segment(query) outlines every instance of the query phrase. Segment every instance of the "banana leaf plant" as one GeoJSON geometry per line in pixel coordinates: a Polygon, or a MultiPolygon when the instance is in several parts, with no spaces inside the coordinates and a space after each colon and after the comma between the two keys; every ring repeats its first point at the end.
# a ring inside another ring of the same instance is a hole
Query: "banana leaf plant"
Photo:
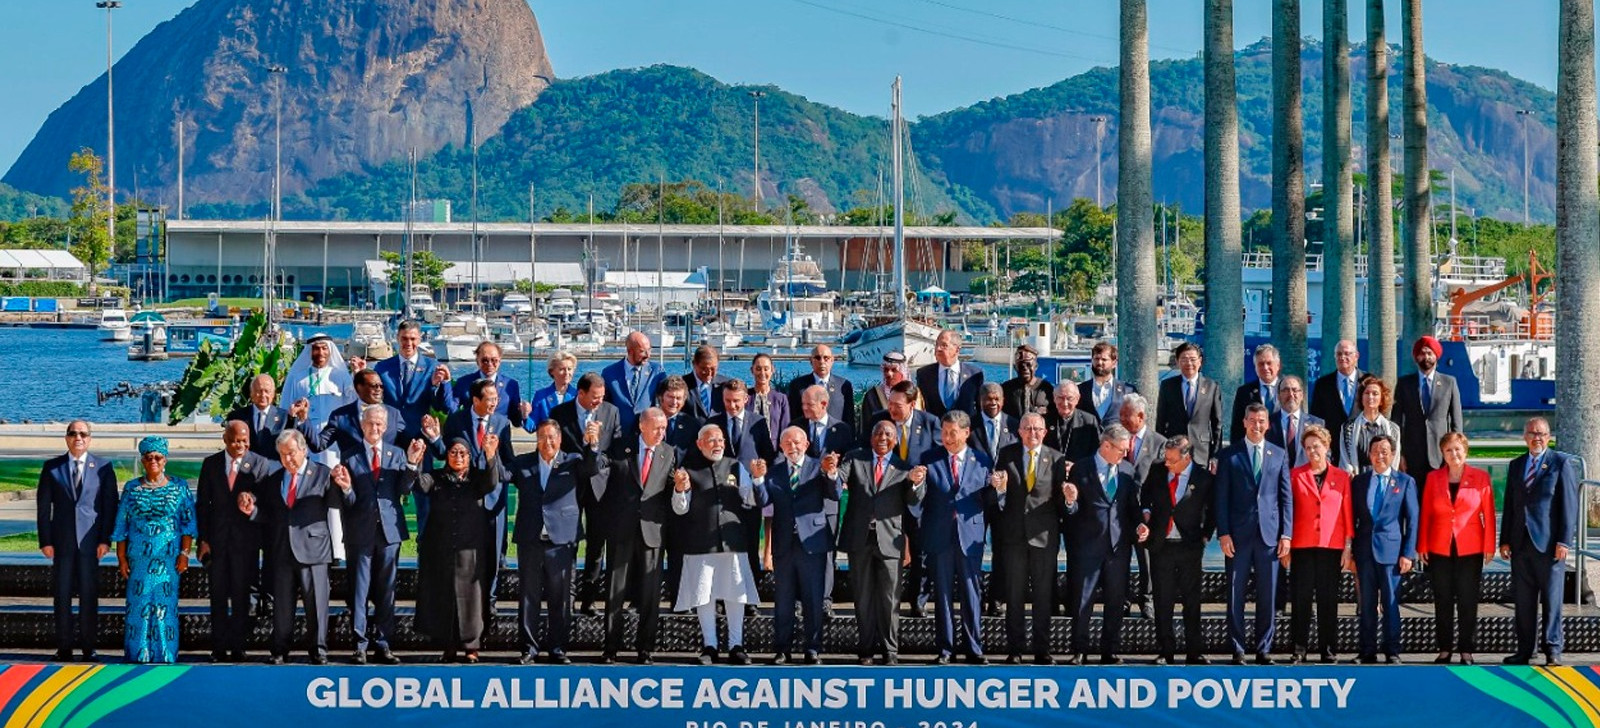
{"type": "Polygon", "coordinates": [[[259,374],[270,374],[281,388],[290,366],[298,354],[298,343],[285,330],[269,328],[265,314],[257,311],[246,320],[230,352],[219,352],[207,341],[184,372],[170,411],[169,424],[178,424],[209,402],[208,414],[218,418],[249,402],[249,383],[259,374]]]}

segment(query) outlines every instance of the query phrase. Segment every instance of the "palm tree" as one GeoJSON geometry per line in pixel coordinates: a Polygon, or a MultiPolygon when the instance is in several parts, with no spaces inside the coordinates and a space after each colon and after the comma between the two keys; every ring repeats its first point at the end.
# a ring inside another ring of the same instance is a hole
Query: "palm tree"
{"type": "Polygon", "coordinates": [[[1304,233],[1305,229],[1304,201],[1305,175],[1303,153],[1304,142],[1301,83],[1300,0],[1275,0],[1272,12],[1273,24],[1272,67],[1273,127],[1272,176],[1273,280],[1271,328],[1273,341],[1281,349],[1283,371],[1304,376],[1307,372],[1307,316],[1304,233]]]}
{"type": "Polygon", "coordinates": [[[1337,341],[1357,339],[1355,272],[1353,240],[1353,202],[1351,153],[1352,113],[1348,28],[1348,0],[1324,0],[1323,196],[1324,222],[1323,231],[1323,282],[1322,361],[1331,363],[1337,341]]]}
{"type": "MultiPolygon", "coordinates": [[[[1404,342],[1412,342],[1421,337],[1433,333],[1434,321],[1432,282],[1430,171],[1428,166],[1426,100],[1421,0],[1402,0],[1403,49],[1403,139],[1405,174],[1403,194],[1404,204],[1404,223],[1403,227],[1405,292],[1404,301],[1404,342]]],[[[1401,365],[1408,370],[1415,367],[1408,357],[1401,365]]]]}
{"type": "Polygon", "coordinates": [[[1368,186],[1366,220],[1369,249],[1368,262],[1369,370],[1393,386],[1397,375],[1396,324],[1395,273],[1391,179],[1389,152],[1388,48],[1385,35],[1384,0],[1367,0],[1368,48],[1366,121],[1368,186]]]}
{"type": "MultiPolygon", "coordinates": [[[[1595,24],[1594,0],[1562,0],[1560,6],[1557,95],[1557,259],[1562,278],[1575,284],[1557,286],[1556,355],[1558,362],[1555,398],[1559,404],[1558,438],[1563,450],[1582,456],[1586,463],[1600,463],[1600,441],[1591,436],[1600,422],[1600,373],[1596,355],[1600,332],[1593,323],[1600,314],[1600,288],[1591,284],[1600,276],[1600,202],[1596,179],[1600,177],[1595,151],[1600,142],[1596,119],[1595,24]]],[[[1584,523],[1585,508],[1577,517],[1584,523]]]]}
{"type": "Polygon", "coordinates": [[[1145,393],[1156,393],[1158,382],[1157,344],[1160,336],[1156,326],[1156,286],[1153,218],[1152,149],[1147,12],[1147,0],[1124,0],[1120,8],[1120,94],[1117,249],[1116,265],[1119,360],[1123,364],[1120,376],[1145,393]]]}
{"type": "MultiPolygon", "coordinates": [[[[1206,321],[1208,354],[1204,362],[1207,375],[1217,381],[1225,398],[1230,400],[1243,380],[1243,305],[1242,284],[1237,93],[1235,75],[1233,0],[1205,0],[1204,102],[1205,200],[1206,321]]],[[[1231,401],[1224,401],[1223,409],[1231,407],[1231,401]]]]}

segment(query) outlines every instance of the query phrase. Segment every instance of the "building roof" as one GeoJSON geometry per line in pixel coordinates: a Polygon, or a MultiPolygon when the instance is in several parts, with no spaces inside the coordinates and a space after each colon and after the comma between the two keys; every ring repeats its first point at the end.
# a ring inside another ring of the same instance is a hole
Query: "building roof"
{"type": "MultiPolygon", "coordinates": [[[[669,237],[780,238],[815,239],[892,238],[893,228],[885,226],[694,225],[669,225],[610,223],[583,224],[559,223],[538,223],[532,227],[532,234],[561,237],[586,236],[617,237],[625,234],[632,237],[647,238],[660,234],[669,237]]],[[[906,226],[905,237],[916,239],[979,240],[1033,239],[1042,240],[1060,236],[1060,231],[1038,227],[928,226],[906,226]]],[[[374,235],[397,236],[405,234],[407,225],[403,222],[283,221],[276,224],[279,234],[318,235],[374,235]]],[[[168,220],[167,233],[192,234],[263,234],[268,223],[263,221],[168,220]]],[[[412,225],[413,233],[419,235],[471,235],[472,223],[419,223],[412,225]]],[[[525,223],[478,223],[480,235],[529,237],[531,227],[525,223]]]]}
{"type": "Polygon", "coordinates": [[[9,269],[72,270],[82,270],[86,267],[66,250],[5,249],[0,251],[0,268],[9,269]]]}

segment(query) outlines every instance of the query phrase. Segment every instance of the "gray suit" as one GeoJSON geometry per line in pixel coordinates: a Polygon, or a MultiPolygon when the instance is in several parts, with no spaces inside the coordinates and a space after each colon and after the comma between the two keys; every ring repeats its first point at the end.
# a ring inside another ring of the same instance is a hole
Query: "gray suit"
{"type": "Polygon", "coordinates": [[[845,509],[840,546],[848,554],[858,617],[859,656],[870,656],[881,650],[891,656],[899,652],[897,607],[899,601],[902,554],[909,547],[904,530],[908,509],[921,503],[925,488],[914,487],[906,478],[910,467],[889,452],[881,482],[875,482],[875,455],[870,449],[860,448],[846,455],[839,467],[841,486],[847,490],[850,506],[845,509]]]}
{"type": "Polygon", "coordinates": [[[328,523],[328,510],[344,503],[343,492],[331,483],[330,470],[321,464],[308,461],[296,485],[292,507],[284,496],[290,478],[278,464],[262,480],[251,520],[264,521],[264,537],[270,558],[274,563],[273,595],[275,608],[270,651],[275,656],[287,656],[292,638],[295,599],[298,593],[303,597],[309,632],[313,638],[312,656],[326,656],[329,591],[328,568],[334,557],[328,523]]]}
{"type": "Polygon", "coordinates": [[[1443,465],[1438,441],[1448,432],[1462,432],[1464,423],[1459,389],[1455,380],[1452,376],[1435,371],[1430,388],[1429,407],[1424,408],[1418,373],[1402,376],[1396,384],[1391,418],[1399,428],[1401,440],[1400,451],[1406,454],[1404,462],[1406,472],[1413,477],[1421,489],[1428,473],[1443,465]]]}

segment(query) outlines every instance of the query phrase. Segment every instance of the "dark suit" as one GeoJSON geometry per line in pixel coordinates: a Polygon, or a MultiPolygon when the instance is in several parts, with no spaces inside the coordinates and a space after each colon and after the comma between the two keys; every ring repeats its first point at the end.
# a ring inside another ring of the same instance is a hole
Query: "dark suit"
{"type": "Polygon", "coordinates": [[[1104,611],[1100,650],[1102,655],[1115,655],[1120,648],[1120,634],[1137,526],[1140,520],[1139,487],[1128,470],[1116,468],[1114,493],[1107,487],[1106,468],[1096,456],[1074,463],[1067,478],[1078,490],[1077,501],[1069,506],[1065,524],[1070,592],[1068,607],[1073,616],[1072,651],[1080,654],[1088,652],[1090,621],[1093,613],[1094,591],[1097,585],[1103,589],[1104,611]]]}
{"type": "Polygon", "coordinates": [[[1510,548],[1515,613],[1516,655],[1529,658],[1537,646],[1548,655],[1559,657],[1564,647],[1561,612],[1564,584],[1565,562],[1555,558],[1555,546],[1574,548],[1579,519],[1583,517],[1579,468],[1575,459],[1565,453],[1546,449],[1535,465],[1533,478],[1526,478],[1530,456],[1525,454],[1511,461],[1506,488],[1500,545],[1510,548]],[[1538,611],[1541,605],[1544,611],[1541,620],[1538,611]]]}
{"type": "Polygon", "coordinates": [[[292,507],[286,500],[284,493],[290,477],[276,463],[260,482],[252,520],[262,523],[269,556],[276,563],[273,571],[274,621],[271,640],[271,653],[276,656],[287,656],[292,638],[295,600],[298,593],[303,599],[313,656],[326,656],[329,594],[328,568],[334,557],[328,524],[328,511],[344,502],[341,490],[331,484],[329,468],[308,460],[298,482],[292,507]]]}
{"type": "Polygon", "coordinates": [[[1062,417],[1057,411],[1046,417],[1047,434],[1045,444],[1061,453],[1071,463],[1092,456],[1098,447],[1100,423],[1095,414],[1087,410],[1075,408],[1068,417],[1062,417]]]}
{"type": "MultiPolygon", "coordinates": [[[[776,440],[771,433],[772,424],[763,418],[741,412],[738,431],[734,430],[731,418],[725,413],[718,412],[705,421],[707,425],[713,425],[721,429],[726,439],[725,453],[745,465],[756,459],[772,462],[779,458],[779,453],[772,443],[776,440]]],[[[741,510],[737,512],[751,538],[745,540],[747,559],[752,574],[762,574],[762,564],[759,535],[762,518],[760,509],[741,510]]],[[[833,519],[837,519],[836,509],[833,519]]]]}
{"type": "Polygon", "coordinates": [[[1229,444],[1236,444],[1245,438],[1243,423],[1246,408],[1251,404],[1262,404],[1268,406],[1269,419],[1276,417],[1280,411],[1277,400],[1277,387],[1282,383],[1282,376],[1272,386],[1273,395],[1270,404],[1263,396],[1263,385],[1259,380],[1247,382],[1239,387],[1234,397],[1230,421],[1229,444]]]}
{"type": "MultiPolygon", "coordinates": [[[[497,404],[494,412],[506,417],[514,427],[523,428],[526,419],[521,410],[522,400],[518,381],[500,371],[495,377],[494,383],[498,394],[497,404]]],[[[481,371],[474,371],[457,379],[449,390],[449,400],[441,410],[451,414],[459,408],[471,407],[471,387],[484,376],[481,371]]]]}
{"type": "Polygon", "coordinates": [[[632,367],[623,359],[606,366],[601,373],[605,383],[605,401],[618,408],[621,423],[626,426],[636,423],[638,417],[658,400],[660,387],[667,376],[660,362],[648,361],[638,368],[637,383],[630,374],[632,367]]]}
{"type": "MultiPolygon", "coordinates": [[[[1137,487],[1142,487],[1153,465],[1164,462],[1164,454],[1166,439],[1147,424],[1142,430],[1143,435],[1130,439],[1130,450],[1128,456],[1119,464],[1132,478],[1137,487]],[[1137,442],[1137,452],[1133,448],[1137,442]]],[[[1144,544],[1135,543],[1135,556],[1138,566],[1137,574],[1130,578],[1130,587],[1128,591],[1128,603],[1140,605],[1142,611],[1148,604],[1148,597],[1151,592],[1151,571],[1148,553],[1144,544]]]]}
{"type": "Polygon", "coordinates": [[[1171,658],[1175,656],[1176,644],[1172,622],[1176,604],[1181,600],[1184,612],[1185,645],[1188,656],[1197,657],[1206,651],[1201,629],[1201,586],[1203,553],[1215,529],[1213,502],[1213,476],[1196,462],[1189,467],[1186,481],[1174,503],[1171,482],[1173,475],[1163,462],[1154,465],[1144,481],[1141,500],[1150,534],[1146,542],[1151,564],[1158,653],[1171,658]]]}
{"type": "Polygon", "coordinates": [[[1351,482],[1352,520],[1354,532],[1351,542],[1351,552],[1356,565],[1359,600],[1359,654],[1364,657],[1375,656],[1380,645],[1387,656],[1398,656],[1400,652],[1400,623],[1398,589],[1401,575],[1398,563],[1401,558],[1415,560],[1419,526],[1419,509],[1416,482],[1408,475],[1391,468],[1384,480],[1384,488],[1375,494],[1378,476],[1370,470],[1357,475],[1351,482]],[[1381,646],[1378,637],[1378,611],[1381,602],[1384,620],[1381,646]],[[1377,509],[1371,507],[1375,497],[1377,509]]]}
{"type": "MultiPolygon", "coordinates": [[[[893,451],[901,461],[908,464],[921,463],[939,446],[941,424],[937,418],[922,410],[912,410],[907,421],[902,427],[899,443],[893,451]]],[[[927,578],[927,566],[921,532],[921,505],[911,508],[912,518],[905,521],[905,533],[911,553],[911,562],[904,575],[903,589],[918,612],[925,606],[931,588],[927,578]]],[[[890,420],[888,412],[884,411],[874,421],[873,428],[877,421],[890,420]]],[[[870,429],[860,435],[864,440],[870,440],[870,429]]],[[[870,442],[863,442],[862,448],[870,449],[870,442]]]]}
{"type": "Polygon", "coordinates": [[[536,657],[541,650],[553,655],[564,654],[570,634],[572,615],[571,591],[577,547],[582,533],[579,492],[588,489],[591,474],[584,469],[584,457],[560,451],[545,476],[540,453],[532,452],[519,457],[514,465],[514,480],[520,493],[513,541],[518,545],[518,572],[521,588],[519,611],[519,631],[523,654],[536,657]],[[538,639],[541,606],[547,602],[549,618],[544,641],[538,639]]]}
{"type": "Polygon", "coordinates": [[[596,485],[598,508],[607,537],[605,542],[608,585],[604,651],[613,656],[622,646],[624,622],[621,610],[623,602],[631,596],[639,615],[636,646],[640,652],[652,652],[655,648],[660,602],[663,529],[671,513],[670,499],[672,491],[670,474],[679,461],[674,450],[663,443],[653,454],[649,473],[641,479],[641,442],[618,440],[607,454],[599,454],[585,448],[586,470],[598,474],[590,482],[596,485]]]}
{"type": "Polygon", "coordinates": [[[1018,420],[1003,412],[999,414],[1000,425],[998,429],[992,428],[989,418],[980,412],[972,412],[971,417],[971,427],[967,445],[985,456],[990,462],[994,462],[999,452],[1017,441],[1018,420]]]}
{"type": "MultiPolygon", "coordinates": [[[[823,428],[822,437],[818,440],[815,423],[804,421],[794,423],[807,431],[809,446],[807,452],[808,457],[819,459],[830,453],[843,454],[855,449],[857,437],[854,427],[849,420],[835,419],[830,413],[828,422],[823,428]]],[[[822,592],[825,604],[831,609],[835,578],[836,551],[830,546],[827,555],[828,568],[824,570],[824,586],[822,592]]],[[[836,499],[824,503],[829,529],[836,534],[839,529],[840,502],[836,499]]],[[[784,459],[779,455],[776,460],[784,459]]]]}
{"type": "MultiPolygon", "coordinates": [[[[829,418],[854,425],[856,418],[853,385],[847,378],[834,374],[829,377],[825,387],[829,395],[827,410],[829,418]]],[[[808,388],[816,384],[817,379],[814,373],[806,373],[789,382],[787,393],[789,411],[794,424],[801,424],[804,418],[801,405],[801,394],[808,388]]]]}
{"type": "Polygon", "coordinates": [[[776,653],[788,653],[792,645],[795,625],[795,607],[797,596],[802,606],[804,619],[802,647],[806,652],[821,652],[825,573],[833,567],[831,556],[834,548],[839,496],[838,482],[822,474],[819,459],[807,456],[796,470],[787,457],[780,457],[755,490],[757,506],[773,506],[772,530],[768,537],[771,543],[776,584],[774,642],[776,653]]]}
{"type": "Polygon", "coordinates": [[[858,655],[870,656],[881,649],[887,655],[897,655],[899,647],[897,606],[899,602],[902,555],[910,547],[904,529],[912,520],[906,512],[921,502],[926,487],[914,487],[906,478],[909,466],[889,452],[881,479],[876,477],[875,454],[869,448],[853,450],[840,463],[840,476],[851,506],[845,510],[839,546],[848,554],[858,625],[858,655]]]}
{"type": "MultiPolygon", "coordinates": [[[[360,424],[360,415],[365,404],[358,401],[335,409],[331,412],[325,425],[319,430],[314,430],[312,422],[299,423],[299,429],[306,438],[309,452],[319,453],[337,445],[341,456],[364,449],[364,436],[360,424]]],[[[383,438],[384,442],[397,446],[405,424],[400,411],[389,405],[375,405],[384,407],[387,413],[387,425],[383,438]]],[[[263,456],[275,462],[278,457],[275,450],[271,456],[263,456]]]]}
{"type": "MultiPolygon", "coordinates": [[[[554,408],[550,417],[560,425],[562,433],[562,451],[582,454],[584,449],[584,432],[577,400],[573,399],[554,408]]],[[[585,562],[582,572],[584,581],[591,586],[598,583],[602,555],[606,553],[606,530],[604,526],[597,527],[594,517],[590,514],[585,532],[585,562]]],[[[601,453],[610,452],[616,442],[621,442],[620,411],[608,402],[601,402],[592,412],[591,417],[598,418],[601,423],[598,448],[601,453]]],[[[603,475],[596,469],[592,469],[591,487],[587,493],[579,492],[585,506],[592,505],[588,494],[599,492],[603,475]]]]}
{"type": "MultiPolygon", "coordinates": [[[[680,412],[676,415],[668,418],[666,434],[663,441],[677,449],[680,457],[685,454],[696,449],[699,430],[704,423],[694,417],[692,413],[685,410],[680,412]]],[[[638,435],[637,422],[633,427],[624,431],[623,440],[637,439],[638,435]]]]}
{"type": "Polygon", "coordinates": [[[357,652],[368,649],[367,608],[369,598],[375,608],[376,646],[381,651],[388,651],[394,631],[395,588],[400,545],[409,538],[403,500],[414,486],[418,471],[410,467],[405,452],[393,445],[380,442],[381,452],[378,472],[374,478],[370,445],[364,449],[345,451],[343,463],[350,476],[351,490],[344,495],[341,512],[351,589],[349,602],[357,652]]]}
{"type": "MultiPolygon", "coordinates": [[[[691,412],[698,418],[704,421],[724,411],[723,387],[731,378],[719,374],[714,377],[708,386],[709,392],[709,409],[703,399],[702,383],[692,371],[681,375],[688,388],[688,396],[685,411],[691,412]]],[[[664,388],[664,384],[655,393],[657,401],[664,388]]]]}
{"type": "Polygon", "coordinates": [[[226,422],[235,420],[245,422],[250,429],[250,451],[275,462],[279,456],[276,447],[276,439],[283,429],[297,426],[287,411],[275,405],[268,407],[265,411],[264,427],[257,410],[253,404],[232,410],[225,419],[226,422]]]}
{"type": "Polygon", "coordinates": [[[1007,493],[997,498],[997,507],[990,521],[998,579],[1003,581],[1007,640],[1010,653],[1019,656],[1029,644],[1034,655],[1048,655],[1050,624],[1054,609],[1054,592],[1061,539],[1060,523],[1067,513],[1061,487],[1066,481],[1067,462],[1058,451],[1041,445],[1033,462],[1034,482],[1030,489],[1027,480],[1029,465],[1028,451],[1020,441],[1001,449],[994,469],[1007,475],[1007,493]],[[1030,602],[1032,606],[1033,623],[1030,644],[1024,631],[1024,608],[1030,602]]]}
{"type": "Polygon", "coordinates": [[[40,547],[53,547],[52,572],[57,649],[70,651],[73,646],[71,600],[75,591],[79,599],[78,648],[93,652],[98,628],[98,548],[110,545],[119,505],[118,488],[112,462],[86,452],[80,482],[75,483],[69,455],[65,454],[46,461],[40,471],[36,494],[37,530],[40,547]]]}
{"type": "Polygon", "coordinates": [[[1280,411],[1269,416],[1269,428],[1266,435],[1266,440],[1284,449],[1292,468],[1305,464],[1305,455],[1303,447],[1299,441],[1308,427],[1313,425],[1326,427],[1325,421],[1301,410],[1293,438],[1287,438],[1285,419],[1288,415],[1280,411]]]}
{"type": "Polygon", "coordinates": [[[1460,392],[1454,377],[1436,371],[1433,376],[1428,407],[1424,409],[1419,375],[1415,373],[1400,377],[1395,387],[1391,418],[1400,429],[1401,437],[1400,447],[1406,472],[1420,484],[1426,481],[1427,474],[1443,465],[1439,442],[1446,433],[1463,431],[1464,425],[1460,392]]]}
{"type": "Polygon", "coordinates": [[[1036,385],[1020,377],[1016,377],[1002,383],[1003,400],[1002,411],[1019,421],[1024,414],[1035,413],[1048,417],[1054,410],[1053,400],[1054,386],[1047,380],[1039,377],[1036,385]]]}
{"type": "Polygon", "coordinates": [[[945,401],[944,388],[946,382],[941,381],[942,365],[935,363],[919,367],[915,373],[915,381],[924,402],[925,411],[937,418],[952,410],[970,412],[976,408],[984,377],[982,370],[975,365],[958,361],[957,388],[950,402],[945,401]]]}
{"type": "MultiPolygon", "coordinates": [[[[485,588],[486,614],[493,615],[498,593],[498,579],[506,551],[507,513],[510,486],[503,480],[495,491],[482,499],[483,505],[492,521],[492,560],[488,566],[488,582],[485,588]]],[[[434,458],[445,459],[448,443],[457,438],[467,440],[472,462],[486,462],[478,439],[473,410],[469,407],[457,411],[446,418],[441,429],[441,438],[430,443],[434,458]]],[[[515,458],[509,420],[504,416],[491,412],[484,419],[486,433],[498,436],[498,463],[514,463],[515,458]]],[[[508,466],[502,466],[501,471],[503,478],[511,478],[512,472],[508,466]]],[[[419,531],[426,525],[419,515],[419,531]]]]}
{"type": "Polygon", "coordinates": [[[1094,398],[1094,378],[1077,383],[1080,395],[1077,407],[1089,413],[1098,419],[1102,428],[1110,424],[1118,422],[1122,400],[1128,394],[1137,392],[1137,388],[1131,384],[1121,380],[1113,379],[1107,396],[1103,402],[1103,412],[1097,408],[1094,398]]]}
{"type": "Polygon", "coordinates": [[[208,572],[210,583],[209,593],[213,652],[243,651],[251,630],[250,589],[257,583],[262,551],[262,535],[260,525],[249,520],[237,507],[237,494],[243,492],[257,493],[265,476],[275,464],[248,450],[240,459],[232,485],[228,480],[229,454],[224,451],[208,456],[202,463],[197,481],[196,511],[198,540],[209,548],[208,572]]]}
{"type": "Polygon", "coordinates": [[[1275,631],[1274,612],[1277,575],[1277,550],[1280,539],[1292,539],[1293,523],[1293,502],[1287,457],[1282,449],[1264,441],[1259,479],[1254,475],[1250,451],[1243,442],[1225,448],[1219,456],[1216,478],[1216,518],[1219,537],[1231,537],[1236,555],[1229,561],[1230,587],[1228,619],[1232,653],[1245,653],[1248,644],[1257,655],[1269,653],[1275,631]],[[1255,641],[1247,640],[1244,625],[1245,585],[1252,571],[1255,575],[1255,641]]]}
{"type": "Polygon", "coordinates": [[[863,398],[855,424],[859,435],[864,438],[870,436],[869,428],[887,409],[888,393],[881,381],[867,388],[863,398]]]}
{"type": "Polygon", "coordinates": [[[950,453],[941,446],[929,454],[923,463],[927,468],[921,523],[921,535],[933,588],[932,593],[935,609],[935,643],[941,655],[950,656],[956,652],[953,609],[957,579],[961,589],[961,619],[964,635],[962,653],[981,656],[980,621],[982,564],[986,533],[986,514],[996,505],[996,493],[988,483],[991,467],[987,459],[968,448],[959,456],[959,481],[953,480],[950,453]]]}
{"type": "Polygon", "coordinates": [[[1155,431],[1167,439],[1181,435],[1186,436],[1192,445],[1192,459],[1205,469],[1222,446],[1221,391],[1215,380],[1198,374],[1192,388],[1192,413],[1184,395],[1184,379],[1180,376],[1167,378],[1161,382],[1156,406],[1155,431]]]}
{"type": "Polygon", "coordinates": [[[383,387],[383,401],[401,412],[404,426],[398,444],[404,446],[420,435],[422,418],[433,409],[447,410],[445,405],[449,403],[449,381],[434,386],[430,381],[439,363],[435,359],[422,355],[419,351],[416,364],[409,377],[403,376],[403,358],[398,355],[378,362],[371,368],[379,374],[383,387]]]}
{"type": "MultiPolygon", "coordinates": [[[[939,446],[941,426],[938,418],[920,410],[912,410],[910,417],[903,426],[897,424],[897,428],[903,427],[903,433],[895,450],[895,454],[907,463],[920,463],[935,448],[939,446]]],[[[864,448],[870,448],[871,431],[879,421],[891,420],[885,411],[874,419],[869,427],[858,434],[864,448]]]]}
{"type": "Polygon", "coordinates": [[[778,447],[782,428],[775,425],[779,423],[790,423],[793,418],[791,412],[798,415],[799,409],[791,410],[787,393],[776,389],[771,389],[764,396],[751,389],[746,408],[747,414],[760,416],[768,420],[774,448],[778,447]]]}
{"type": "Polygon", "coordinates": [[[1345,395],[1340,390],[1340,373],[1335,371],[1318,378],[1313,385],[1309,407],[1309,413],[1323,419],[1333,438],[1329,458],[1337,465],[1345,465],[1338,460],[1343,450],[1342,442],[1344,425],[1360,408],[1355,400],[1361,379],[1365,374],[1358,369],[1353,371],[1350,395],[1347,402],[1345,395]]]}

